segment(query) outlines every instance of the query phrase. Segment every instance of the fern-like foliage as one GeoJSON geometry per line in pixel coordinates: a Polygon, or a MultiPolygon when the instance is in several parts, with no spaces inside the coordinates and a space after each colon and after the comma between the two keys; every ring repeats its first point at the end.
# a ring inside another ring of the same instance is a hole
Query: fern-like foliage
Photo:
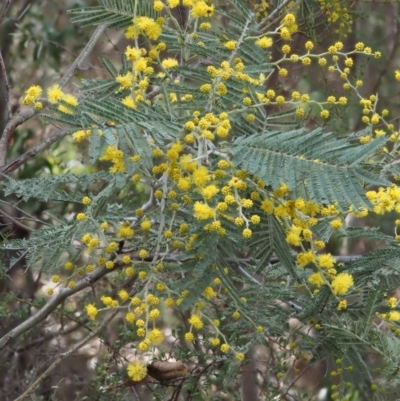
{"type": "Polygon", "coordinates": [[[317,203],[338,203],[341,209],[345,210],[351,205],[359,208],[364,207],[370,209],[372,205],[365,195],[363,185],[389,185],[387,181],[372,171],[371,166],[362,163],[386,142],[386,138],[378,138],[363,147],[356,147],[344,139],[338,140],[330,133],[325,133],[319,129],[307,133],[302,129],[282,133],[277,131],[261,134],[254,134],[246,138],[238,138],[232,146],[231,151],[235,165],[246,170],[262,179],[267,184],[275,189],[284,181],[292,192],[294,198],[300,197],[311,200],[317,203]]]}

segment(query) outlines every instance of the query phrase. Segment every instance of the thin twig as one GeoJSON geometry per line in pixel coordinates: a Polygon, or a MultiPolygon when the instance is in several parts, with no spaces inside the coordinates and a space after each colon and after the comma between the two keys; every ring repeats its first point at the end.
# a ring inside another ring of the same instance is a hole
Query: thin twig
{"type": "MultiPolygon", "coordinates": [[[[290,0],[285,0],[282,4],[275,9],[267,18],[264,22],[268,21],[268,20],[272,19],[273,16],[289,3],[290,0]]],[[[279,16],[276,18],[270,23],[266,26],[262,28],[260,26],[260,31],[265,31],[267,30],[277,22],[282,17],[280,16],[279,16]]],[[[301,0],[298,0],[298,1],[290,6],[290,9],[292,9],[299,4],[301,0]]]]}
{"type": "Polygon", "coordinates": [[[6,0],[6,2],[0,15],[0,25],[4,19],[9,7],[10,7],[12,0],[6,0]]]}
{"type": "MultiPolygon", "coordinates": [[[[19,156],[13,161],[7,165],[0,166],[0,173],[9,173],[15,170],[23,164],[29,159],[33,157],[38,153],[47,148],[52,144],[62,138],[71,133],[71,129],[69,128],[58,133],[54,134],[36,146],[32,148],[23,154],[19,156]]],[[[1,176],[0,179],[1,182],[1,176]]],[[[0,145],[1,147],[1,142],[0,145]]]]}
{"type": "Polygon", "coordinates": [[[23,394],[13,401],[21,401],[28,397],[43,380],[61,363],[63,359],[69,356],[83,346],[98,334],[101,330],[105,328],[110,321],[116,316],[119,311],[117,309],[108,317],[91,333],[69,350],[65,352],[60,354],[58,358],[47,368],[45,372],[40,375],[39,378],[34,381],[23,394]]]}
{"type": "Polygon", "coordinates": [[[122,263],[116,263],[116,267],[112,270],[107,269],[104,267],[97,269],[85,278],[79,281],[74,288],[65,288],[52,298],[49,301],[46,305],[35,314],[10,331],[0,339],[0,351],[4,348],[13,340],[43,320],[67,298],[76,293],[81,291],[86,288],[91,286],[101,278],[107,274],[122,266],[122,263]]]}
{"type": "Polygon", "coordinates": [[[9,121],[12,117],[12,112],[11,108],[9,92],[10,88],[9,87],[9,83],[6,68],[2,54],[1,49],[0,51],[0,68],[2,77],[4,82],[5,92],[5,100],[7,111],[8,117],[7,121],[9,121]]]}
{"type": "MultiPolygon", "coordinates": [[[[34,109],[30,109],[22,113],[18,114],[11,119],[6,126],[0,139],[0,166],[4,166],[6,163],[6,156],[10,140],[14,132],[17,127],[37,114],[39,112],[34,109]]],[[[59,83],[61,87],[65,87],[73,77],[77,69],[79,69],[82,64],[86,59],[93,49],[95,45],[106,28],[106,25],[99,25],[86,45],[77,58],[60,80],[59,83]]],[[[47,146],[41,147],[40,151],[54,142],[46,142],[47,146]]]]}
{"type": "Polygon", "coordinates": [[[50,224],[37,218],[36,218],[27,212],[17,206],[12,204],[12,203],[0,199],[0,203],[7,205],[14,208],[24,214],[28,216],[28,217],[25,218],[21,217],[21,219],[32,221],[43,225],[51,226],[50,224]]]}
{"type": "Polygon", "coordinates": [[[0,209],[0,214],[17,226],[28,232],[32,232],[33,230],[33,229],[21,223],[17,220],[15,219],[7,213],[0,209]]]}

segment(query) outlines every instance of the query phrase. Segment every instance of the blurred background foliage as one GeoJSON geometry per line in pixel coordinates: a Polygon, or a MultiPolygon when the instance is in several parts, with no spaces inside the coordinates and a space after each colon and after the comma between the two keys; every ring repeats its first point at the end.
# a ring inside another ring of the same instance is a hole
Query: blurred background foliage
{"type": "MultiPolygon", "coordinates": [[[[95,0],[36,1],[32,0],[13,0],[0,27],[0,46],[6,66],[10,87],[11,108],[14,113],[23,108],[21,101],[24,91],[31,85],[36,84],[45,88],[58,81],[85,45],[93,29],[70,24],[67,9],[97,5],[95,0]]],[[[390,109],[393,123],[398,126],[400,95],[393,83],[393,71],[400,67],[400,2],[360,1],[339,1],[348,7],[354,22],[349,33],[345,22],[340,19],[332,24],[327,21],[318,1],[304,1],[305,22],[303,30],[294,35],[291,46],[294,53],[301,53],[305,42],[311,38],[317,43],[316,51],[327,48],[336,30],[344,31],[341,38],[345,48],[354,48],[355,43],[362,41],[373,48],[382,52],[382,58],[377,62],[354,58],[358,73],[365,83],[360,92],[365,96],[378,92],[381,107],[390,109]]],[[[86,347],[63,363],[39,388],[31,400],[112,400],[134,399],[131,392],[115,385],[121,380],[117,373],[118,341],[127,342],[120,335],[119,326],[107,327],[99,344],[86,347]]],[[[5,401],[14,400],[46,367],[56,353],[66,349],[82,335],[82,326],[90,330],[90,325],[84,317],[75,314],[67,302],[54,316],[22,336],[0,355],[0,400],[5,401]],[[71,322],[76,324],[65,331],[65,326],[71,322]]],[[[25,268],[22,259],[6,272],[6,255],[0,255],[0,337],[25,319],[45,302],[44,288],[47,282],[41,274],[25,268]]],[[[27,162],[13,175],[18,178],[27,178],[97,170],[87,163],[85,144],[77,144],[66,138],[27,162]]],[[[286,95],[297,89],[318,100],[341,92],[341,82],[325,76],[321,68],[314,64],[308,71],[299,65],[287,78],[274,77],[269,82],[271,88],[286,95]]],[[[54,218],[47,213],[47,205],[38,201],[20,202],[17,208],[10,206],[9,201],[0,194],[0,213],[0,231],[3,237],[11,236],[25,238],[30,234],[5,216],[10,215],[15,220],[29,216],[37,228],[54,218]]],[[[127,43],[123,33],[107,31],[93,52],[68,86],[70,93],[85,78],[99,78],[108,76],[98,60],[99,55],[106,55],[117,62],[127,43]]],[[[47,125],[35,117],[18,128],[8,155],[9,162],[60,128],[54,125],[47,125]]],[[[348,113],[338,112],[328,123],[340,136],[362,129],[361,108],[354,94],[349,100],[348,113]]],[[[380,245],[367,239],[350,239],[333,238],[327,250],[336,255],[362,254],[380,245]]],[[[297,385],[310,391],[315,397],[321,387],[329,388],[332,379],[324,379],[326,366],[320,366],[319,370],[305,376],[297,385]]],[[[386,234],[392,234],[394,215],[372,216],[352,221],[352,225],[367,226],[379,226],[386,234]]],[[[7,119],[4,84],[0,79],[0,133],[4,129],[7,119]]],[[[145,198],[144,189],[138,185],[131,193],[127,192],[126,201],[142,204],[145,198]]],[[[61,203],[53,211],[65,216],[76,211],[76,206],[61,203]]],[[[210,399],[233,399],[222,393],[210,393],[210,399]]],[[[155,399],[166,399],[161,388],[152,394],[155,399]]],[[[366,399],[364,394],[354,393],[350,399],[354,401],[366,399]]],[[[176,325],[182,317],[170,315],[171,325],[176,325]]],[[[220,375],[229,374],[228,366],[219,366],[220,375]]],[[[310,129],[315,128],[317,122],[310,117],[307,124],[310,129]]],[[[278,57],[280,50],[277,44],[272,55],[278,57]]],[[[231,390],[238,389],[238,384],[232,379],[231,390]]],[[[185,360],[185,349],[176,355],[185,360]]],[[[104,279],[103,286],[112,285],[104,279]]],[[[262,374],[270,374],[268,367],[262,374]]],[[[194,392],[193,400],[199,399],[194,392]]],[[[325,0],[327,5],[334,0],[325,0]]]]}

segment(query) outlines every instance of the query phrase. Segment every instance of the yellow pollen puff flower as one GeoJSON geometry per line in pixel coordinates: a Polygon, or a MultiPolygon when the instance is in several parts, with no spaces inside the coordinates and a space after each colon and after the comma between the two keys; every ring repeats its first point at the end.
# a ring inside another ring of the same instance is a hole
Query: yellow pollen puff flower
{"type": "Polygon", "coordinates": [[[284,68],[281,68],[278,73],[278,75],[282,77],[286,77],[288,74],[288,70],[284,68]]]}
{"type": "Polygon", "coordinates": [[[312,41],[307,41],[305,44],[305,49],[308,50],[312,50],[314,47],[314,45],[312,41]]]}
{"type": "Polygon", "coordinates": [[[188,320],[188,322],[192,325],[197,329],[201,329],[203,327],[203,323],[200,318],[199,315],[193,314],[188,320]]]}
{"type": "Polygon", "coordinates": [[[85,220],[86,218],[86,217],[85,213],[79,213],[76,215],[76,219],[81,222],[85,220]]]}
{"type": "Polygon", "coordinates": [[[342,227],[343,225],[342,219],[338,218],[333,220],[330,222],[331,227],[335,229],[338,229],[342,227]]]}
{"type": "Polygon", "coordinates": [[[154,310],[150,311],[149,316],[149,320],[153,320],[158,318],[160,315],[160,311],[157,309],[152,309],[154,310]]]}
{"type": "Polygon", "coordinates": [[[160,344],[163,342],[164,338],[164,336],[161,330],[157,329],[154,329],[149,332],[148,337],[152,344],[160,344]]]}
{"type": "Polygon", "coordinates": [[[355,49],[358,51],[362,51],[363,50],[365,46],[364,43],[360,42],[359,42],[355,45],[355,49]]]}
{"type": "Polygon", "coordinates": [[[148,257],[149,254],[147,250],[143,249],[142,248],[139,252],[139,256],[141,260],[142,258],[142,260],[148,257]]]}
{"type": "Polygon", "coordinates": [[[297,261],[298,265],[300,268],[304,267],[310,263],[315,263],[315,256],[312,251],[313,250],[308,250],[307,252],[303,252],[298,254],[297,257],[297,261]]]}
{"type": "Polygon", "coordinates": [[[253,224],[259,224],[261,220],[261,219],[259,215],[252,215],[250,219],[250,220],[252,223],[253,224]]]}
{"type": "Polygon", "coordinates": [[[147,219],[145,219],[141,224],[141,226],[142,230],[147,231],[149,231],[151,227],[151,222],[147,219]]]}
{"type": "Polygon", "coordinates": [[[290,40],[291,36],[291,34],[288,28],[284,27],[282,29],[281,27],[280,34],[281,38],[285,40],[290,40]]]}
{"type": "Polygon", "coordinates": [[[209,286],[207,287],[206,287],[203,293],[204,293],[204,295],[207,299],[211,299],[217,296],[217,294],[213,289],[213,288],[209,286]]]}
{"type": "Polygon", "coordinates": [[[309,282],[316,287],[319,288],[325,284],[325,280],[323,276],[320,272],[316,272],[316,273],[311,274],[308,279],[309,282]]]}
{"type": "Polygon", "coordinates": [[[118,293],[119,298],[123,301],[127,301],[125,300],[129,299],[129,295],[127,291],[125,290],[120,290],[118,293]]]}
{"type": "Polygon", "coordinates": [[[151,344],[151,341],[147,339],[139,343],[138,347],[140,351],[147,351],[151,344]]]}
{"type": "Polygon", "coordinates": [[[395,79],[398,81],[400,81],[400,70],[396,70],[395,73],[395,79]]]}
{"type": "Polygon", "coordinates": [[[200,202],[196,201],[194,205],[194,217],[198,219],[199,220],[205,220],[211,218],[213,218],[215,214],[215,211],[209,206],[205,203],[200,202]]]}
{"type": "Polygon", "coordinates": [[[91,201],[90,197],[86,196],[82,198],[82,202],[84,205],[88,205],[92,202],[91,201]]]}
{"type": "Polygon", "coordinates": [[[226,353],[228,352],[230,348],[228,344],[224,343],[225,344],[222,344],[220,348],[221,352],[226,353]]]}
{"type": "Polygon", "coordinates": [[[284,104],[285,102],[285,98],[282,96],[277,96],[276,99],[275,98],[277,104],[280,105],[284,104]]]}
{"type": "Polygon", "coordinates": [[[72,262],[67,262],[64,264],[64,268],[67,270],[71,270],[75,267],[74,266],[72,262]]]}
{"type": "Polygon", "coordinates": [[[251,199],[247,199],[243,198],[241,200],[241,205],[245,208],[251,208],[253,205],[253,201],[251,199]]]}
{"type": "Polygon", "coordinates": [[[134,322],[136,317],[134,313],[130,312],[129,312],[125,315],[125,319],[128,323],[133,324],[134,322]]]}
{"type": "Polygon", "coordinates": [[[397,299],[394,297],[390,297],[392,298],[389,298],[386,302],[387,305],[391,308],[395,308],[397,304],[397,299]]]}
{"type": "Polygon", "coordinates": [[[115,242],[110,242],[105,249],[106,254],[107,253],[111,253],[117,250],[118,248],[118,244],[115,242]]]}
{"type": "Polygon", "coordinates": [[[293,91],[295,92],[292,92],[291,96],[293,100],[299,100],[301,96],[299,92],[297,91],[293,91]]]}
{"type": "Polygon", "coordinates": [[[127,266],[130,262],[131,264],[131,257],[128,255],[126,255],[122,257],[122,262],[126,264],[127,266]]]}
{"type": "Polygon", "coordinates": [[[229,50],[234,50],[236,48],[236,44],[237,42],[233,40],[226,42],[224,45],[225,48],[229,50]]]}
{"type": "Polygon", "coordinates": [[[198,1],[192,5],[191,14],[194,18],[206,17],[210,17],[213,15],[214,11],[214,5],[210,6],[208,6],[206,2],[202,0],[198,1]]]}
{"type": "Polygon", "coordinates": [[[82,242],[86,244],[88,244],[90,242],[91,238],[91,237],[90,233],[87,233],[83,235],[82,238],[82,242]]]}
{"type": "Polygon", "coordinates": [[[272,46],[273,42],[272,38],[268,37],[262,37],[255,42],[256,44],[257,45],[264,49],[268,48],[272,46]]]}
{"type": "Polygon", "coordinates": [[[98,310],[94,304],[89,304],[85,306],[85,310],[88,316],[91,320],[95,320],[96,316],[97,316],[98,310]]]}
{"type": "MultiPolygon", "coordinates": [[[[366,144],[370,142],[372,138],[370,137],[372,136],[367,135],[365,136],[360,137],[360,140],[359,140],[361,144],[366,144]]],[[[365,115],[363,118],[364,120],[365,115]]]]}
{"type": "Polygon", "coordinates": [[[142,55],[142,54],[141,50],[135,47],[128,46],[125,51],[125,55],[128,61],[129,60],[135,60],[139,59],[142,55]]]}
{"type": "Polygon", "coordinates": [[[153,6],[155,11],[159,12],[164,8],[164,4],[161,1],[157,0],[155,2],[154,0],[153,6]]]}
{"type": "Polygon", "coordinates": [[[219,191],[218,187],[214,185],[210,185],[203,188],[202,193],[202,194],[205,198],[205,199],[209,200],[215,196],[219,191]]]}
{"type": "Polygon", "coordinates": [[[50,103],[55,103],[59,101],[64,95],[64,94],[60,85],[56,84],[53,85],[47,89],[47,93],[48,99],[50,103]]]}
{"type": "Polygon", "coordinates": [[[322,110],[320,113],[320,116],[325,119],[329,118],[330,113],[329,112],[329,111],[325,109],[326,110],[322,110]]]}
{"type": "Polygon", "coordinates": [[[291,47],[288,45],[286,44],[282,46],[282,53],[287,54],[291,51],[291,47]]]}
{"type": "Polygon", "coordinates": [[[72,280],[67,283],[67,287],[71,289],[75,288],[76,285],[75,281],[72,280]]]}
{"type": "Polygon", "coordinates": [[[340,310],[346,310],[347,308],[347,300],[343,300],[339,301],[339,303],[337,309],[340,310]]]}
{"type": "Polygon", "coordinates": [[[124,75],[118,74],[116,78],[115,79],[120,85],[119,91],[120,90],[130,89],[132,87],[133,83],[133,76],[131,72],[128,72],[128,73],[124,75]]]}
{"type": "Polygon", "coordinates": [[[185,337],[184,335],[185,341],[188,341],[189,342],[194,340],[194,336],[192,332],[185,333],[185,337]]]}
{"type": "Polygon", "coordinates": [[[204,22],[199,25],[199,29],[203,30],[207,30],[211,29],[211,24],[207,22],[204,22]]]}
{"type": "Polygon", "coordinates": [[[337,101],[336,100],[335,96],[330,96],[327,98],[327,102],[331,104],[333,104],[337,101]]]}
{"type": "Polygon", "coordinates": [[[162,64],[163,68],[168,69],[178,66],[179,64],[177,60],[172,58],[166,58],[168,59],[164,59],[161,64],[162,64]]]}
{"type": "Polygon", "coordinates": [[[292,13],[290,13],[284,16],[282,23],[286,25],[291,25],[295,24],[296,20],[296,18],[294,14],[292,13]]]}
{"type": "Polygon", "coordinates": [[[302,60],[302,64],[306,66],[312,65],[311,64],[311,58],[307,57],[304,57],[302,60]]]}
{"type": "Polygon", "coordinates": [[[86,271],[87,273],[91,273],[95,270],[95,266],[92,264],[88,264],[86,267],[86,271]]]}
{"type": "Polygon", "coordinates": [[[331,284],[333,292],[336,295],[343,295],[347,293],[348,291],[354,284],[353,278],[351,274],[347,273],[341,273],[337,275],[336,275],[331,284]]]}
{"type": "Polygon", "coordinates": [[[94,238],[90,239],[90,240],[88,244],[88,248],[91,250],[95,249],[99,245],[99,241],[100,242],[98,238],[94,238]]]}
{"type": "Polygon", "coordinates": [[[304,104],[305,103],[309,102],[309,96],[308,94],[304,94],[301,96],[301,100],[304,104]]]}
{"type": "Polygon", "coordinates": [[[323,254],[318,256],[318,263],[321,268],[333,268],[334,264],[336,263],[336,259],[329,253],[327,254],[323,254]]]}
{"type": "Polygon", "coordinates": [[[245,229],[244,229],[242,233],[243,237],[247,239],[251,237],[252,235],[252,230],[248,228],[247,228],[245,229]]]}

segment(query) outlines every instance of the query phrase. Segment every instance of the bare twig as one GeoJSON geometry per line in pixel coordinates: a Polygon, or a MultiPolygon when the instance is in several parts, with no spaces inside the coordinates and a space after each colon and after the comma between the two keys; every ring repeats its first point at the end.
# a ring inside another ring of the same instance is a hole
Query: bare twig
{"type": "MultiPolygon", "coordinates": [[[[6,126],[0,139],[0,166],[4,166],[6,163],[6,156],[10,140],[15,131],[16,127],[27,121],[38,113],[38,110],[30,109],[22,113],[16,115],[10,120],[6,126]]],[[[77,69],[79,69],[82,64],[86,59],[93,49],[98,40],[106,28],[106,25],[99,25],[86,45],[77,58],[60,80],[59,83],[61,87],[65,87],[73,77],[77,69]]],[[[41,147],[39,150],[43,149],[50,145],[54,141],[50,142],[46,142],[47,146],[41,147]]],[[[23,162],[27,160],[26,158],[23,162]]]]}
{"type": "Polygon", "coordinates": [[[12,0],[6,0],[6,2],[0,15],[0,25],[4,19],[9,7],[10,7],[12,0]]]}
{"type": "MultiPolygon", "coordinates": [[[[262,24],[270,20],[281,10],[292,0],[286,0],[278,6],[263,22],[262,24]]],[[[276,18],[266,26],[261,28],[260,26],[260,29],[262,31],[266,31],[278,21],[281,19],[281,16],[279,16],[276,18]]],[[[298,0],[297,2],[289,6],[291,10],[301,2],[298,0]]]]}
{"type": "MultiPolygon", "coordinates": [[[[10,331],[0,339],[0,350],[2,349],[13,340],[34,326],[39,322],[43,320],[67,298],[76,293],[81,291],[86,288],[91,286],[101,278],[116,269],[110,270],[103,267],[96,270],[85,278],[79,281],[74,288],[65,288],[52,298],[49,301],[46,305],[35,314],[10,331]]],[[[120,267],[123,265],[116,262],[116,268],[120,267]]]]}
{"type": "Polygon", "coordinates": [[[11,119],[12,118],[12,114],[10,101],[9,92],[9,83],[6,68],[2,54],[1,49],[0,52],[0,69],[2,77],[4,83],[5,93],[5,100],[7,111],[8,116],[8,120],[7,121],[11,119]]]}
{"type": "Polygon", "coordinates": [[[17,226],[24,230],[28,232],[32,232],[33,230],[33,229],[21,223],[17,220],[15,219],[11,216],[2,210],[0,208],[0,214],[17,226]]]}
{"type": "MultiPolygon", "coordinates": [[[[0,173],[9,173],[15,170],[23,164],[29,159],[33,157],[38,153],[43,150],[47,148],[52,144],[62,138],[71,133],[71,129],[66,129],[51,136],[36,146],[30,149],[26,152],[18,157],[13,161],[7,165],[0,166],[0,173]]],[[[1,142],[0,145],[1,147],[1,142]]]]}
{"type": "Polygon", "coordinates": [[[119,311],[117,309],[108,317],[91,333],[69,350],[65,352],[60,354],[58,358],[47,368],[45,372],[40,375],[38,379],[35,380],[23,394],[13,401],[21,401],[28,397],[43,380],[61,363],[63,359],[69,356],[83,346],[98,334],[101,330],[105,328],[110,321],[116,316],[119,311]]]}

